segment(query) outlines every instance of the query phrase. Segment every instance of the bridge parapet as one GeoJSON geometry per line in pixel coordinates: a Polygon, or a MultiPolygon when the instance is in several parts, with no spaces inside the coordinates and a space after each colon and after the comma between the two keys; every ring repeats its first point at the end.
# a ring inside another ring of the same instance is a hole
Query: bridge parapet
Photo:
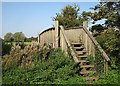
{"type": "Polygon", "coordinates": [[[56,27],[53,27],[43,31],[43,32],[38,35],[38,41],[42,47],[45,44],[47,44],[53,47],[53,48],[57,48],[60,47],[66,54],[69,47],[70,51],[71,49],[71,53],[75,62],[77,63],[79,62],[78,60],[75,52],[71,45],[71,43],[78,43],[82,42],[84,45],[84,47],[87,53],[87,55],[93,56],[96,59],[93,59],[97,61],[101,58],[101,61],[99,61],[104,63],[97,63],[99,64],[103,64],[102,67],[105,67],[103,69],[106,74],[107,72],[108,66],[108,62],[110,61],[109,57],[107,55],[98,43],[90,33],[88,30],[88,27],[87,22],[83,22],[83,26],[77,27],[64,28],[63,26],[59,26],[59,22],[57,21],[55,21],[55,25],[54,26],[56,27]],[[96,56],[96,52],[98,52],[98,50],[101,55],[101,56],[102,57],[96,56]]]}

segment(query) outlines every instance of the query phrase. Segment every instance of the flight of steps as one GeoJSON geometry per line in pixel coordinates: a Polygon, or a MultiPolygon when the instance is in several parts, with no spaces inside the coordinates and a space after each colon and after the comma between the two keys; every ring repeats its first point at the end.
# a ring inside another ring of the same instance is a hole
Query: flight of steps
{"type": "Polygon", "coordinates": [[[88,58],[87,55],[87,51],[85,49],[84,45],[81,43],[71,43],[72,46],[76,54],[79,61],[80,72],[80,76],[81,75],[85,76],[85,78],[87,81],[91,81],[90,82],[95,80],[99,78],[97,77],[96,76],[96,72],[94,68],[94,64],[89,62],[87,59],[88,58]]]}

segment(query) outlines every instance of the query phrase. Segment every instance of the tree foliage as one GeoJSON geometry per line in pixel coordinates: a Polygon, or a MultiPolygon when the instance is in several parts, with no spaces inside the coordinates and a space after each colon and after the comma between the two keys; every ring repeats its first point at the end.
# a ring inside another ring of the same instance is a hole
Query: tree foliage
{"type": "Polygon", "coordinates": [[[2,51],[2,56],[10,53],[10,52],[12,45],[11,43],[7,43],[4,41],[2,41],[2,49],[1,47],[2,51]]]}
{"type": "Polygon", "coordinates": [[[38,38],[36,37],[31,37],[29,38],[25,38],[25,42],[28,42],[37,41],[38,38]]]}
{"type": "Polygon", "coordinates": [[[57,16],[52,19],[54,20],[58,20],[61,26],[62,25],[65,27],[71,27],[80,26],[82,23],[82,21],[79,21],[79,16],[78,15],[80,10],[79,6],[75,5],[74,6],[68,5],[62,9],[61,12],[62,13],[58,13],[55,15],[57,16]]]}
{"type": "Polygon", "coordinates": [[[107,27],[100,24],[97,24],[93,25],[89,30],[93,33],[91,34],[95,37],[99,35],[101,35],[101,33],[105,31],[107,29],[109,29],[107,27]]]}
{"type": "Polygon", "coordinates": [[[4,37],[4,41],[10,42],[12,38],[13,34],[10,32],[6,33],[6,35],[4,37]]]}
{"type": "Polygon", "coordinates": [[[92,25],[91,32],[95,32],[95,31],[100,33],[100,32],[104,31],[104,27],[102,25],[98,24],[93,26],[92,25]]]}
{"type": "Polygon", "coordinates": [[[105,25],[109,26],[110,27],[114,27],[114,26],[120,29],[120,2],[100,2],[99,4],[92,8],[90,9],[93,9],[95,12],[91,14],[91,18],[95,21],[103,19],[107,19],[105,21],[105,25]]]}
{"type": "Polygon", "coordinates": [[[79,19],[81,22],[86,21],[90,21],[90,17],[92,13],[90,12],[83,11],[79,17],[79,19]]]}
{"type": "Polygon", "coordinates": [[[9,42],[15,41],[16,42],[20,42],[24,41],[26,37],[25,36],[22,32],[17,32],[13,34],[10,32],[8,32],[4,37],[4,41],[9,42]]]}
{"type": "Polygon", "coordinates": [[[25,36],[22,32],[17,32],[13,34],[13,37],[14,41],[18,42],[22,41],[21,42],[25,40],[26,37],[25,36]]]}
{"type": "Polygon", "coordinates": [[[114,30],[115,29],[109,29],[103,32],[99,35],[96,37],[97,41],[99,42],[102,47],[106,52],[109,56],[111,60],[111,66],[114,68],[118,68],[120,60],[120,40],[119,42],[120,38],[120,33],[119,32],[114,30]]]}

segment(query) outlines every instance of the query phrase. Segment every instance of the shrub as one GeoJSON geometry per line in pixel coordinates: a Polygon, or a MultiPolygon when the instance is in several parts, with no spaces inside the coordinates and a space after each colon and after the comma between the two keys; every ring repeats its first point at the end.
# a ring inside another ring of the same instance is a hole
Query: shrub
{"type": "Polygon", "coordinates": [[[93,83],[96,84],[115,84],[116,86],[119,85],[119,81],[118,81],[120,76],[119,73],[119,71],[117,70],[111,70],[110,68],[110,72],[109,70],[107,75],[101,75],[99,79],[93,83]]]}
{"type": "Polygon", "coordinates": [[[9,43],[2,41],[2,56],[6,54],[9,54],[12,46],[12,43],[9,43]]]}
{"type": "MultiPolygon", "coordinates": [[[[77,67],[74,67],[74,63],[72,59],[70,58],[72,57],[65,56],[63,52],[59,49],[53,49],[50,53],[48,57],[48,59],[41,61],[43,60],[39,60],[35,65],[33,61],[32,63],[32,67],[25,69],[24,69],[17,67],[11,68],[8,70],[3,70],[3,84],[21,84],[19,83],[26,84],[76,84],[76,83],[78,84],[87,83],[83,80],[85,79],[81,76],[78,76],[77,72],[76,74],[77,67]]],[[[38,56],[39,58],[39,55],[38,56]]]]}
{"type": "Polygon", "coordinates": [[[96,37],[97,40],[105,51],[109,56],[111,60],[111,67],[114,68],[118,68],[120,59],[120,47],[119,49],[120,45],[120,40],[119,42],[120,38],[120,33],[118,32],[113,29],[109,29],[107,30],[102,33],[100,33],[102,34],[96,37]]]}

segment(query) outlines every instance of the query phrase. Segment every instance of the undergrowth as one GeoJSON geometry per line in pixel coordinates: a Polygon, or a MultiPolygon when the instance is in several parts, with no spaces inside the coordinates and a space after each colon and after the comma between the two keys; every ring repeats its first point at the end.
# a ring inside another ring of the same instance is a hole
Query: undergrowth
{"type": "MultiPolygon", "coordinates": [[[[78,73],[79,67],[76,67],[73,60],[71,56],[67,56],[63,54],[65,53],[61,51],[61,49],[57,48],[59,49],[52,49],[45,60],[41,59],[42,57],[40,49],[39,52],[34,55],[37,60],[31,60],[34,62],[32,62],[30,67],[24,68],[18,66],[12,62],[11,63],[9,66],[11,65],[12,66],[7,69],[5,67],[5,70],[3,65],[3,71],[2,84],[11,84],[9,85],[17,84],[15,85],[25,84],[29,85],[30,84],[40,84],[44,85],[49,84],[70,84],[74,85],[85,84],[89,84],[89,82],[85,81],[84,76],[79,75],[79,71],[78,73]]],[[[118,69],[113,69],[110,67],[109,66],[109,70],[107,75],[101,75],[97,81],[92,82],[92,84],[113,84],[117,85],[119,81],[118,80],[120,76],[119,71],[118,69]]],[[[7,58],[9,58],[8,56],[7,58]]]]}
{"type": "Polygon", "coordinates": [[[85,84],[86,82],[83,77],[78,75],[78,73],[76,73],[76,70],[78,70],[78,68],[74,66],[74,63],[71,57],[67,56],[65,56],[63,52],[59,49],[53,49],[50,53],[48,57],[50,57],[45,61],[40,60],[36,63],[33,62],[32,67],[30,68],[25,69],[14,66],[10,69],[6,70],[3,70],[3,84],[85,84]]]}

